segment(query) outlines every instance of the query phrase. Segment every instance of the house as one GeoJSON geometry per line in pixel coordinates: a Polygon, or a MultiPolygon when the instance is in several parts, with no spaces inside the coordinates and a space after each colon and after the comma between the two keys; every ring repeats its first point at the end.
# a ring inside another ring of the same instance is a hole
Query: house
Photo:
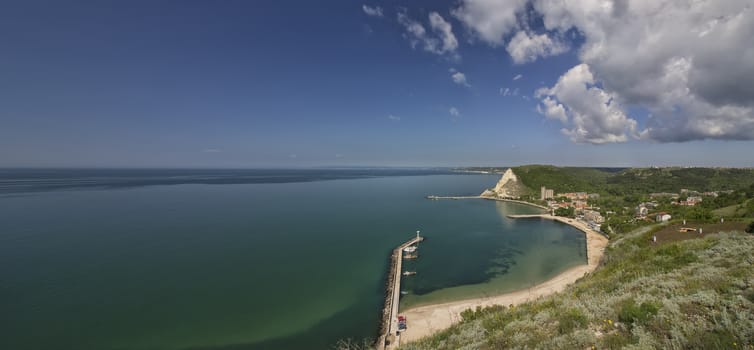
{"type": "Polygon", "coordinates": [[[648,209],[644,204],[642,204],[635,208],[635,212],[637,217],[646,217],[646,214],[647,216],[649,210],[648,209]]]}
{"type": "Polygon", "coordinates": [[[661,212],[656,215],[656,221],[659,222],[665,222],[669,221],[672,217],[672,216],[664,212],[661,212]]]}
{"type": "Polygon", "coordinates": [[[698,196],[693,196],[687,198],[686,202],[688,206],[693,206],[703,201],[702,197],[698,196]]]}

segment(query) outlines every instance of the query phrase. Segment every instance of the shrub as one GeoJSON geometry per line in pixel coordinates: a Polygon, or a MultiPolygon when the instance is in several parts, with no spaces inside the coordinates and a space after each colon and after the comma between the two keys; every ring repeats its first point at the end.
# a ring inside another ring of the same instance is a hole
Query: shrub
{"type": "Polygon", "coordinates": [[[753,221],[747,226],[746,231],[748,233],[754,233],[754,221],[753,221]]]}
{"type": "Polygon", "coordinates": [[[637,323],[644,324],[655,315],[659,312],[659,307],[656,305],[648,302],[644,302],[637,306],[635,299],[631,299],[625,300],[621,305],[619,313],[619,321],[630,324],[637,323]]]}
{"type": "Polygon", "coordinates": [[[558,328],[559,334],[571,333],[574,329],[586,327],[587,323],[587,318],[576,308],[567,310],[564,314],[559,317],[558,322],[558,328]]]}

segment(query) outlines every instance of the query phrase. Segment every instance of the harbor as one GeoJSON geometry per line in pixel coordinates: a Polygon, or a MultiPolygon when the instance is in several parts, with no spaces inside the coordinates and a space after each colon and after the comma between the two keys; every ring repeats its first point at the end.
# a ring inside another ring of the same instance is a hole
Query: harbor
{"type": "Polygon", "coordinates": [[[416,244],[424,240],[419,231],[417,231],[416,237],[402,244],[393,250],[390,259],[390,267],[386,285],[385,301],[382,314],[382,319],[380,323],[380,331],[375,345],[377,350],[385,350],[396,349],[400,342],[400,334],[401,328],[406,328],[406,318],[399,319],[399,308],[401,279],[401,275],[408,276],[416,274],[416,271],[402,271],[402,261],[404,257],[404,251],[409,256],[416,257],[416,244]]]}

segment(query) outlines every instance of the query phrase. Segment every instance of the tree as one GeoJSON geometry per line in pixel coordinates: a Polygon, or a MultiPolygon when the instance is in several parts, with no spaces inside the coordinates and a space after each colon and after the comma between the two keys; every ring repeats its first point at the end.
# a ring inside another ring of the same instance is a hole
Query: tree
{"type": "Polygon", "coordinates": [[[574,208],[572,207],[562,208],[562,207],[555,210],[555,215],[558,216],[569,217],[573,217],[574,215],[574,208]]]}
{"type": "Polygon", "coordinates": [[[754,233],[754,221],[752,221],[748,226],[746,229],[746,232],[749,233],[754,233]]]}

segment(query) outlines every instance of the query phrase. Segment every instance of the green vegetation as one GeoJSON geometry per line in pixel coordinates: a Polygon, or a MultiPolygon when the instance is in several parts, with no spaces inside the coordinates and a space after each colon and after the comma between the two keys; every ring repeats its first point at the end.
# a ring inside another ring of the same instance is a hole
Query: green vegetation
{"type": "MultiPolygon", "coordinates": [[[[542,186],[555,189],[557,193],[572,192],[584,192],[597,193],[604,195],[641,197],[650,193],[659,193],[663,192],[678,193],[683,189],[687,189],[701,192],[714,191],[740,190],[754,185],[754,169],[716,168],[641,168],[619,169],[597,168],[561,167],[545,165],[527,165],[512,168],[523,183],[528,187],[536,192],[542,186]]],[[[754,186],[750,191],[754,192],[754,186]]]]}
{"type": "Polygon", "coordinates": [[[749,233],[754,233],[754,221],[753,221],[751,222],[750,222],[746,229],[746,232],[749,233]]]}
{"type": "MultiPolygon", "coordinates": [[[[539,188],[543,186],[554,189],[556,193],[577,192],[598,193],[600,198],[589,199],[589,204],[597,208],[606,220],[604,230],[612,237],[655,222],[653,214],[667,211],[674,219],[708,223],[718,221],[722,218],[737,220],[746,220],[754,217],[754,169],[700,168],[644,168],[620,169],[559,167],[543,165],[528,165],[511,168],[532,194],[524,199],[533,203],[542,204],[539,200],[539,188]],[[684,189],[701,193],[718,191],[719,196],[703,196],[702,203],[690,207],[677,204],[679,200],[685,200],[689,195],[680,191],[684,189]],[[651,209],[647,218],[637,219],[635,209],[641,202],[657,202],[657,207],[651,209]],[[651,193],[665,193],[676,194],[678,198],[668,197],[650,197],[651,193]]],[[[558,215],[572,216],[565,212],[558,215]]]]}
{"type": "Polygon", "coordinates": [[[561,293],[517,306],[498,306],[462,312],[463,321],[447,330],[415,343],[404,345],[401,349],[417,350],[430,349],[497,349],[520,348],[555,349],[683,348],[688,349],[719,349],[752,348],[754,343],[754,270],[750,267],[754,257],[754,236],[740,233],[728,233],[660,245],[652,244],[650,239],[656,230],[642,230],[611,243],[607,250],[604,265],[590,276],[579,281],[561,293]]]}
{"type": "Polygon", "coordinates": [[[528,165],[512,168],[513,172],[518,176],[522,183],[534,191],[537,197],[539,196],[539,189],[542,185],[548,188],[556,189],[556,193],[575,192],[604,192],[606,183],[608,178],[611,174],[606,171],[594,168],[559,167],[544,165],[528,165]]]}
{"type": "Polygon", "coordinates": [[[573,207],[570,207],[566,208],[559,208],[554,211],[555,216],[570,217],[574,217],[574,215],[575,211],[573,207]]]}

